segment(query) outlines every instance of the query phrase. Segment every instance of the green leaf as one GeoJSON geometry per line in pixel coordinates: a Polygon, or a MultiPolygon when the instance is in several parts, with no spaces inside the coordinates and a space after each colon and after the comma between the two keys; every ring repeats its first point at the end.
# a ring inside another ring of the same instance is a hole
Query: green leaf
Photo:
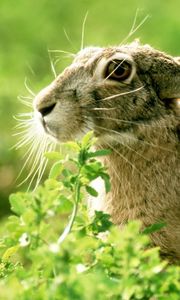
{"type": "Polygon", "coordinates": [[[63,164],[61,164],[63,163],[59,161],[55,163],[52,167],[49,174],[49,179],[55,179],[60,175],[64,168],[63,164]]]}
{"type": "Polygon", "coordinates": [[[78,159],[78,161],[80,165],[84,165],[86,161],[88,158],[88,154],[87,150],[83,149],[79,152],[78,159]]]}
{"type": "Polygon", "coordinates": [[[88,148],[91,141],[92,141],[93,135],[93,131],[89,131],[83,138],[81,144],[82,144],[82,148],[88,148]]]}
{"type": "Polygon", "coordinates": [[[62,183],[56,180],[57,179],[50,178],[46,180],[44,186],[45,184],[45,187],[49,190],[61,190],[62,186],[62,183]]]}
{"type": "Polygon", "coordinates": [[[84,166],[84,167],[88,172],[92,173],[96,172],[95,173],[101,172],[99,171],[102,170],[102,166],[100,162],[96,161],[92,163],[90,163],[84,166]]]}
{"type": "Polygon", "coordinates": [[[59,213],[61,212],[63,213],[67,213],[67,212],[69,213],[72,209],[73,205],[71,201],[66,197],[64,195],[60,195],[58,200],[59,204],[57,208],[59,213]]]}
{"type": "Polygon", "coordinates": [[[110,215],[105,213],[101,211],[95,211],[95,215],[93,221],[90,225],[89,227],[95,234],[99,234],[98,233],[107,231],[112,226],[112,222],[110,220],[110,215]]]}
{"type": "Polygon", "coordinates": [[[86,186],[86,188],[85,186],[86,190],[91,196],[96,197],[98,196],[98,192],[93,188],[90,186],[86,186]]]}
{"type": "Polygon", "coordinates": [[[15,254],[19,248],[19,246],[17,245],[12,247],[11,247],[6,250],[2,257],[2,261],[4,262],[9,260],[11,257],[11,256],[15,254]]]}
{"type": "Polygon", "coordinates": [[[72,171],[66,168],[64,170],[63,168],[62,175],[67,178],[68,177],[72,176],[73,175],[72,171]]]}
{"type": "Polygon", "coordinates": [[[71,141],[69,142],[68,142],[64,144],[65,146],[66,147],[73,151],[78,152],[80,151],[80,147],[78,143],[71,141]]]}
{"type": "Polygon", "coordinates": [[[94,157],[105,156],[111,154],[112,151],[109,149],[101,149],[103,150],[98,150],[94,152],[89,152],[88,155],[89,158],[94,157]]]}
{"type": "Polygon", "coordinates": [[[59,160],[63,159],[63,157],[61,153],[60,152],[52,151],[53,152],[48,152],[44,153],[44,156],[50,160],[59,160]]]}
{"type": "Polygon", "coordinates": [[[103,180],[104,180],[106,193],[108,193],[111,189],[110,176],[109,175],[105,173],[101,173],[101,175],[100,175],[103,180]]]}
{"type": "Polygon", "coordinates": [[[26,206],[24,205],[24,201],[21,200],[24,200],[20,194],[18,193],[16,194],[11,194],[9,199],[11,207],[11,210],[17,214],[20,215],[25,211],[26,206]]]}
{"type": "Polygon", "coordinates": [[[142,233],[145,234],[150,234],[152,233],[160,230],[167,225],[165,222],[160,222],[162,223],[155,223],[145,228],[142,233]]]}

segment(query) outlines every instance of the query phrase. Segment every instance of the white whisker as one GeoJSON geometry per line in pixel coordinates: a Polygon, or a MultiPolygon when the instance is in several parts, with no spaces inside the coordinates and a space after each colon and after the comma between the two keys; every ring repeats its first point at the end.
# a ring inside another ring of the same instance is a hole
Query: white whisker
{"type": "Polygon", "coordinates": [[[51,52],[49,50],[48,52],[50,63],[51,69],[55,79],[57,76],[56,69],[55,71],[55,66],[53,62],[53,60],[51,56],[51,52]]]}
{"type": "MultiPolygon", "coordinates": [[[[152,127],[167,128],[167,125],[163,125],[159,124],[161,122],[154,121],[157,123],[153,124],[153,122],[152,124],[153,120],[150,121],[152,123],[148,124],[142,123],[142,121],[133,121],[125,120],[117,118],[105,117],[99,116],[101,117],[97,116],[99,117],[96,116],[93,116],[94,119],[98,119],[109,120],[117,122],[120,122],[130,124],[139,125],[145,127],[152,127]]],[[[98,111],[105,110],[111,110],[111,107],[110,109],[106,108],[103,109],[99,108],[94,108],[90,109],[87,109],[91,111],[92,110],[98,111]]],[[[115,109],[117,110],[117,108],[112,108],[115,109]]],[[[148,123],[149,121],[149,120],[147,121],[148,123]]]]}
{"type": "Polygon", "coordinates": [[[39,178],[42,176],[40,175],[42,170],[43,170],[43,168],[44,164],[46,168],[46,163],[47,159],[43,156],[46,151],[47,151],[48,147],[47,139],[46,137],[43,143],[43,145],[41,145],[41,148],[37,156],[37,160],[36,158],[37,163],[35,164],[35,168],[37,165],[39,161],[39,165],[35,171],[35,173],[33,168],[30,173],[30,176],[28,174],[28,178],[27,176],[26,180],[32,175],[33,171],[34,173],[29,184],[28,186],[28,190],[29,190],[36,176],[37,176],[36,184],[35,189],[39,183],[39,178]]]}
{"type": "Polygon", "coordinates": [[[16,149],[16,150],[20,148],[24,145],[29,145],[27,144],[31,143],[31,141],[33,137],[33,135],[28,134],[26,135],[21,139],[20,140],[20,141],[15,144],[11,149],[11,150],[16,149]]]}
{"type": "Polygon", "coordinates": [[[34,97],[28,96],[24,96],[20,95],[16,98],[19,100],[25,100],[30,103],[32,102],[33,98],[34,97]]]}
{"type": "Polygon", "coordinates": [[[63,29],[64,33],[67,40],[74,50],[76,51],[76,50],[72,42],[72,41],[67,33],[66,29],[64,27],[63,29]]]}
{"type": "Polygon", "coordinates": [[[137,8],[136,12],[133,22],[132,26],[127,36],[126,35],[126,39],[125,37],[120,44],[120,46],[124,44],[140,27],[144,24],[149,17],[149,15],[145,15],[147,16],[136,26],[136,23],[139,10],[137,8]]]}
{"type": "Polygon", "coordinates": [[[59,62],[60,61],[63,59],[57,58],[54,62],[54,66],[56,66],[59,62]]]}
{"type": "Polygon", "coordinates": [[[20,102],[26,106],[31,108],[32,110],[32,102],[33,98],[29,96],[25,96],[19,95],[17,98],[20,102]]]}
{"type": "MultiPolygon", "coordinates": [[[[122,96],[134,93],[139,91],[143,89],[145,87],[143,86],[140,87],[130,91],[124,92],[123,92],[116,94],[100,99],[100,101],[105,101],[109,100],[122,96]]],[[[89,101],[88,102],[87,100],[86,105],[81,105],[81,108],[86,108],[88,104],[92,104],[92,100],[89,101]]],[[[107,110],[107,108],[98,108],[100,110],[107,110]]],[[[116,109],[114,108],[108,108],[109,110],[112,109],[116,109]]],[[[97,108],[96,108],[93,110],[97,110],[97,108]]]]}
{"type": "Polygon", "coordinates": [[[21,169],[21,170],[16,179],[16,181],[18,180],[21,175],[23,171],[27,165],[31,160],[33,156],[34,154],[35,156],[35,151],[37,148],[37,144],[35,139],[33,143],[32,141],[32,144],[26,153],[24,154],[23,159],[25,159],[26,157],[25,163],[24,163],[22,168],[21,169]]]}
{"type": "Polygon", "coordinates": [[[80,49],[81,51],[84,47],[84,38],[85,30],[85,26],[87,19],[88,15],[88,11],[87,11],[84,18],[82,26],[81,41],[81,45],[80,49]]]}
{"type": "Polygon", "coordinates": [[[139,87],[139,88],[126,92],[119,93],[114,95],[103,98],[100,100],[103,101],[113,99],[117,97],[126,95],[131,94],[135,92],[137,92],[143,89],[145,87],[143,86],[139,87]]]}
{"type": "Polygon", "coordinates": [[[32,116],[31,119],[30,117],[28,121],[28,119],[23,119],[16,116],[13,116],[13,118],[17,121],[21,123],[26,123],[32,121],[32,116]]]}
{"type": "Polygon", "coordinates": [[[76,54],[66,51],[62,50],[48,50],[48,52],[54,53],[58,53],[65,54],[69,55],[69,56],[74,58],[76,55],[76,54]]]}
{"type": "MultiPolygon", "coordinates": [[[[117,107],[113,107],[115,108],[91,108],[87,110],[101,111],[106,111],[113,110],[117,110],[117,107]]],[[[100,117],[99,116],[99,118],[100,118],[100,117]]]]}
{"type": "Polygon", "coordinates": [[[21,117],[21,116],[25,117],[23,116],[27,117],[31,117],[32,120],[32,118],[34,114],[35,113],[29,112],[27,113],[18,113],[17,116],[21,117]]]}
{"type": "Polygon", "coordinates": [[[29,128],[31,124],[33,124],[33,120],[32,119],[32,123],[30,121],[21,123],[14,126],[14,129],[16,129],[27,128],[25,127],[29,128]]]}
{"type": "Polygon", "coordinates": [[[16,136],[23,135],[23,136],[30,131],[28,129],[27,127],[26,129],[13,134],[12,135],[12,136],[16,136]]]}
{"type": "Polygon", "coordinates": [[[31,103],[21,99],[20,102],[26,106],[32,108],[32,104],[31,103]]]}
{"type": "MultiPolygon", "coordinates": [[[[48,159],[45,158],[45,160],[43,157],[40,159],[44,160],[42,161],[42,165],[40,166],[42,166],[39,170],[37,179],[35,188],[33,189],[35,190],[39,184],[41,180],[46,168],[48,163],[48,159]]],[[[44,152],[48,152],[54,151],[56,146],[54,145],[50,145],[49,150],[48,147],[47,147],[46,151],[45,151],[41,154],[44,155],[44,152]]]]}
{"type": "Polygon", "coordinates": [[[27,82],[27,78],[25,78],[24,83],[25,86],[28,92],[34,97],[36,96],[34,92],[28,87],[27,82]]]}
{"type": "Polygon", "coordinates": [[[46,147],[46,138],[45,141],[38,141],[36,149],[38,149],[38,151],[36,155],[32,166],[31,165],[31,169],[28,175],[18,186],[19,186],[25,183],[30,178],[33,173],[34,173],[33,178],[33,180],[32,178],[30,184],[31,186],[32,182],[34,179],[39,169],[39,166],[35,172],[34,171],[39,162],[41,165],[41,158],[42,154],[44,151],[46,147]],[[40,147],[37,146],[42,146],[40,147]]]}

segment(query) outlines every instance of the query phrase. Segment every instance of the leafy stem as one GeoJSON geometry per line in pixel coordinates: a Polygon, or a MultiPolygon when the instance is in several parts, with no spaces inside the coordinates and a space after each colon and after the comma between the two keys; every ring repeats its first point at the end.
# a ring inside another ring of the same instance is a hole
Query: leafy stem
{"type": "Polygon", "coordinates": [[[80,194],[81,184],[79,177],[79,175],[78,174],[75,186],[75,201],[72,213],[68,224],[65,228],[63,232],[58,239],[58,245],[59,245],[64,241],[67,236],[71,231],[73,225],[78,211],[78,206],[80,198],[80,194]]]}

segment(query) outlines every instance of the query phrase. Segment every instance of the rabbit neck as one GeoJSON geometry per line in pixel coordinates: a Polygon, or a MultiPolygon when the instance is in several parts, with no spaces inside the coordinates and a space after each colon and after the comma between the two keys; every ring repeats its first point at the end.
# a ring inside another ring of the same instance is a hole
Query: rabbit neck
{"type": "MultiPolygon", "coordinates": [[[[107,167],[111,180],[111,192],[107,194],[105,201],[104,200],[101,208],[111,214],[114,223],[120,224],[125,222],[130,219],[141,219],[145,220],[145,223],[151,223],[163,219],[164,211],[172,209],[176,209],[179,205],[177,197],[178,184],[177,179],[177,172],[179,172],[178,146],[176,134],[172,134],[172,129],[160,129],[158,132],[158,139],[156,136],[157,128],[154,128],[151,133],[147,134],[145,140],[138,140],[132,144],[113,146],[111,155],[110,155],[104,159],[104,163],[107,167]]],[[[179,216],[180,214],[180,206],[179,208],[179,216]]],[[[168,213],[165,214],[168,218],[168,213]]]]}

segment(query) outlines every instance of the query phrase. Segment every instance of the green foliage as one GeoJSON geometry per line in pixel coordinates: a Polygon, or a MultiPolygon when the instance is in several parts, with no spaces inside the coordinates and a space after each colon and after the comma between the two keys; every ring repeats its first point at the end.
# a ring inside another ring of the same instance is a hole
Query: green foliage
{"type": "MultiPolygon", "coordinates": [[[[130,222],[122,230],[112,225],[109,215],[97,210],[93,217],[89,216],[85,198],[85,192],[95,197],[97,193],[91,186],[91,181],[99,177],[104,179],[108,193],[110,186],[109,177],[105,168],[96,158],[96,156],[110,154],[109,151],[92,152],[91,147],[94,141],[91,131],[83,138],[82,142],[74,143],[69,143],[65,146],[74,150],[76,154],[73,159],[68,157],[63,158],[61,154],[54,152],[45,155],[55,162],[51,169],[49,179],[33,193],[19,193],[11,195],[10,200],[11,208],[14,214],[10,216],[5,228],[5,232],[0,241],[0,251],[1,255],[0,266],[0,294],[2,300],[67,300],[102,300],[106,299],[111,300],[131,300],[140,299],[179,300],[180,286],[180,271],[179,267],[169,265],[159,259],[159,248],[149,248],[149,240],[147,235],[139,233],[140,223],[136,221],[130,222]]],[[[149,232],[160,229],[157,225],[153,228],[149,228],[149,232]]]]}

